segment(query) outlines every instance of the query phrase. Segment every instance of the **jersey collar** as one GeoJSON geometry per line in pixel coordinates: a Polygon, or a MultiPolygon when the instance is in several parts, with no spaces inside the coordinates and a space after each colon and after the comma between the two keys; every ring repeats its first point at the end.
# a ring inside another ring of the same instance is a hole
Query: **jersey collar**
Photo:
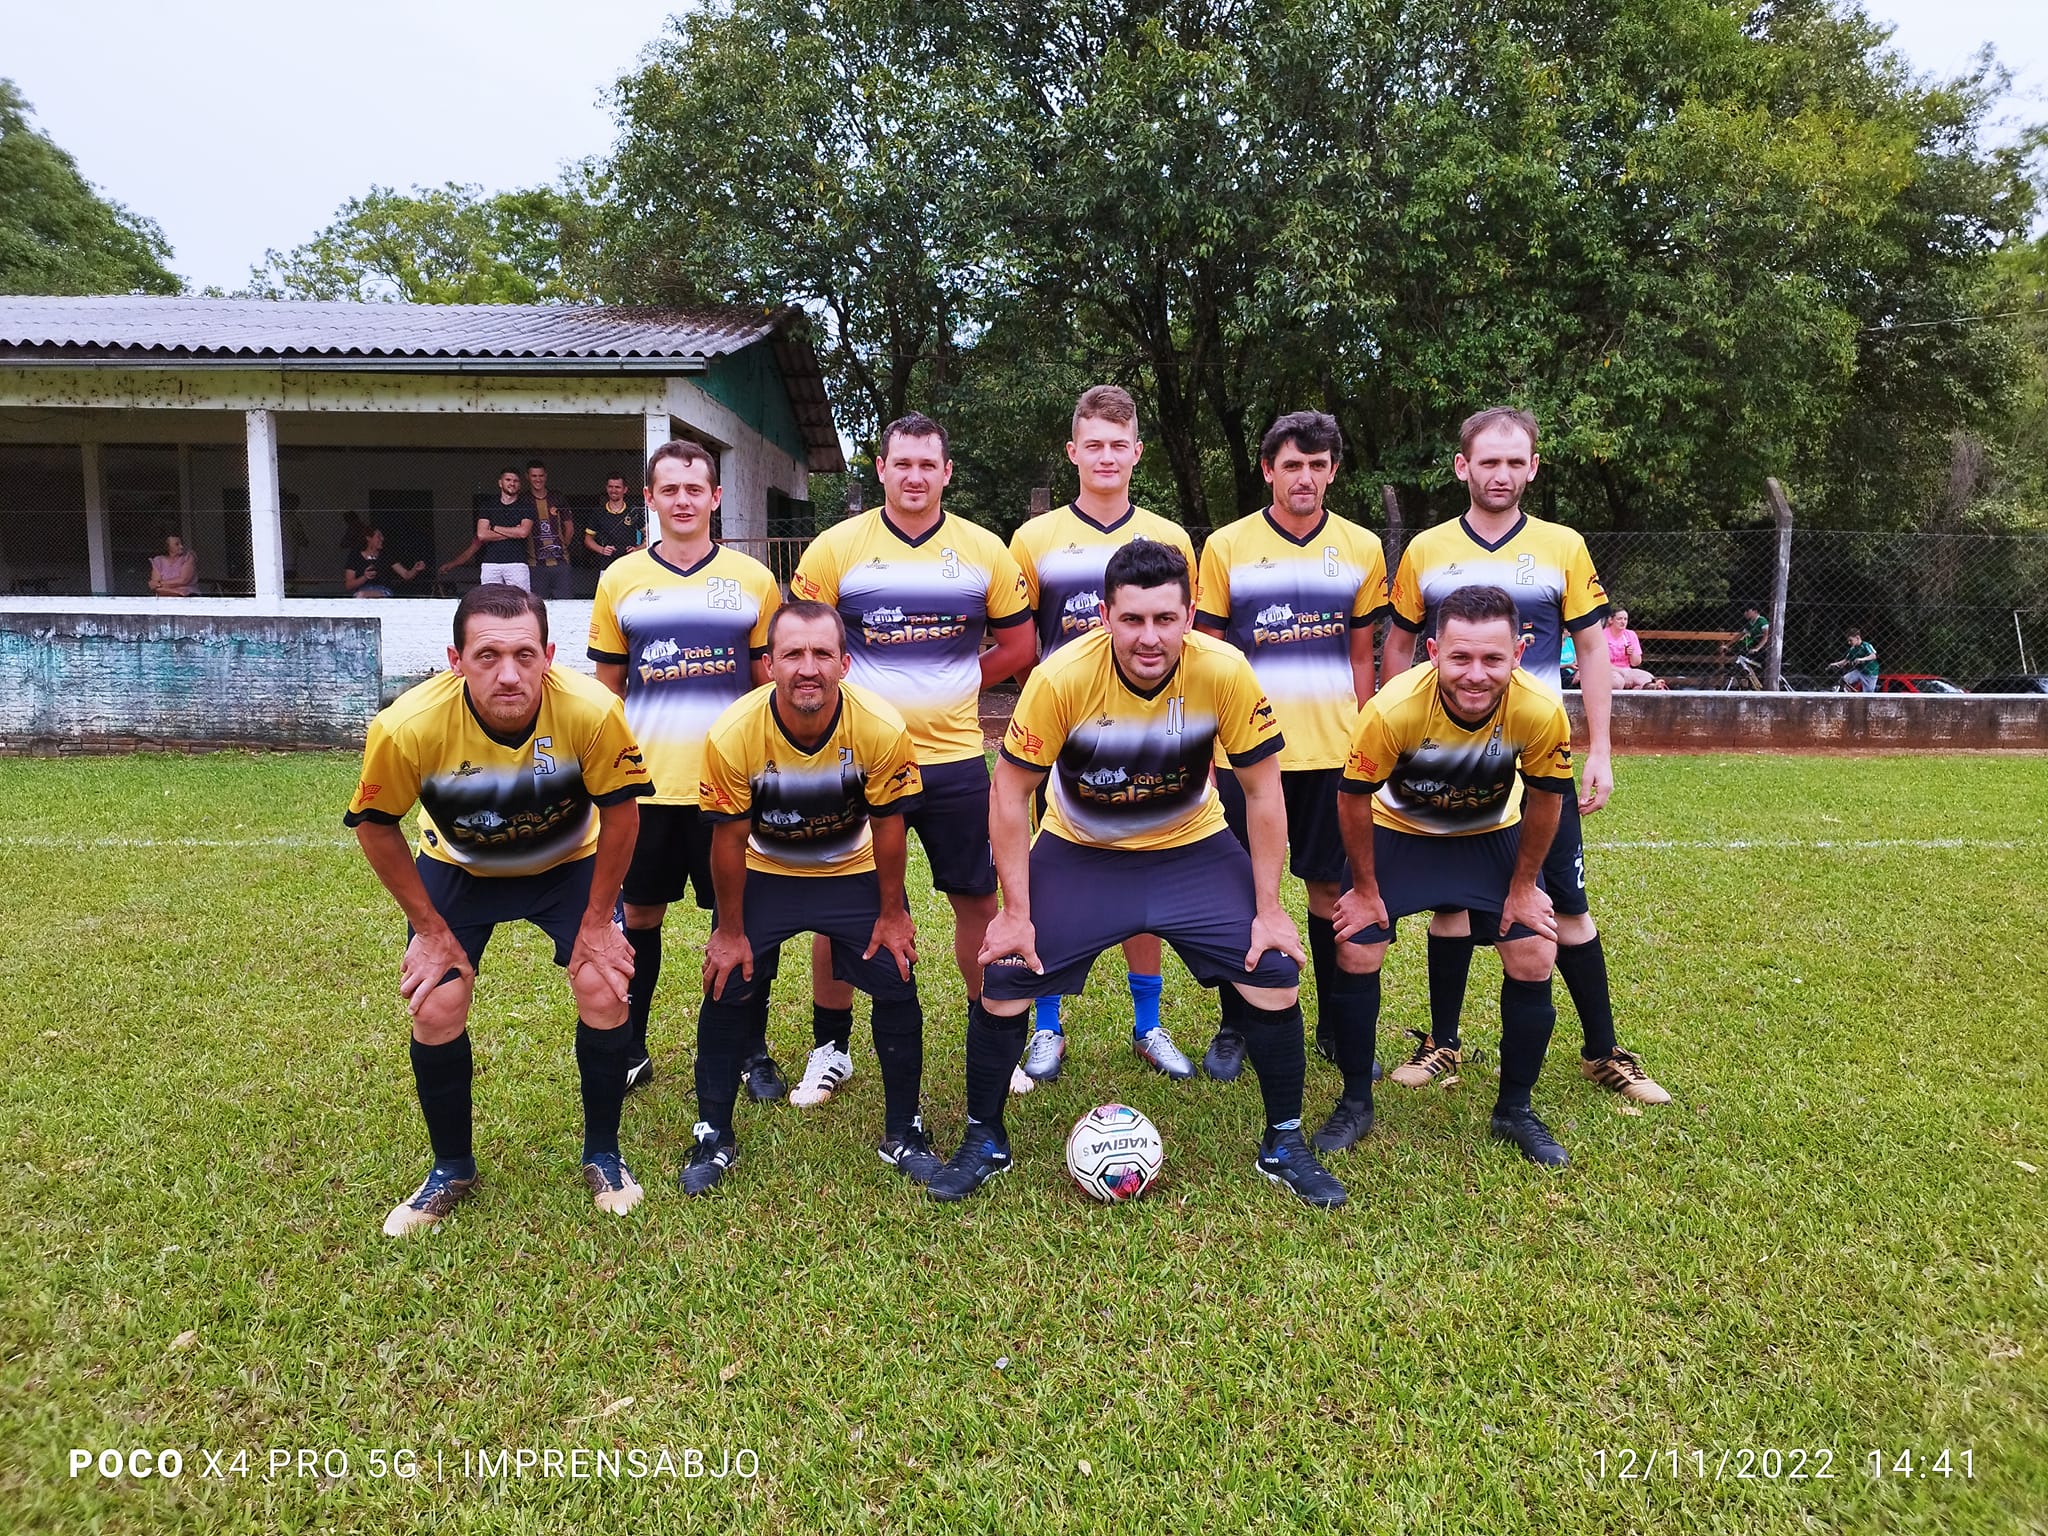
{"type": "Polygon", "coordinates": [[[1068,508],[1072,515],[1089,529],[1105,533],[1113,532],[1123,527],[1132,520],[1137,509],[1134,501],[1128,503],[1122,514],[1113,521],[1106,524],[1098,523],[1080,509],[1077,500],[1069,503],[1068,508]]]}
{"type": "Polygon", "coordinates": [[[1497,551],[1516,537],[1528,524],[1527,514],[1518,512],[1515,523],[1500,539],[1490,542],[1480,537],[1461,513],[1458,525],[1469,539],[1487,552],[1497,551]]]}
{"type": "Polygon", "coordinates": [[[647,551],[662,566],[680,576],[691,576],[702,570],[715,560],[720,552],[721,546],[714,541],[705,557],[687,568],[678,565],[663,556],[662,552],[663,544],[659,541],[647,551]]]}
{"type": "Polygon", "coordinates": [[[1185,656],[1185,645],[1181,659],[1177,658],[1174,664],[1158,683],[1148,690],[1141,688],[1124,673],[1115,657],[1113,648],[1111,654],[1112,668],[1119,683],[1126,691],[1139,698],[1148,701],[1156,698],[1170,686],[1177,676],[1179,667],[1185,656]]]}
{"type": "Polygon", "coordinates": [[[476,709],[465,679],[462,684],[462,694],[465,705],[479,729],[494,743],[502,747],[515,750],[524,746],[532,737],[537,727],[540,710],[536,709],[534,717],[516,734],[501,733],[490,726],[476,709]]]}
{"type": "Polygon", "coordinates": [[[837,728],[844,710],[845,698],[843,687],[835,701],[834,713],[823,734],[816,743],[807,746],[792,734],[781,717],[775,693],[771,690],[769,697],[769,710],[779,733],[793,747],[807,755],[812,755],[824,748],[837,728]]]}
{"type": "Polygon", "coordinates": [[[929,540],[944,527],[947,517],[942,508],[938,520],[924,534],[914,537],[903,532],[891,519],[886,504],[878,510],[881,523],[895,538],[912,548],[919,547],[929,540]]]}
{"type": "Polygon", "coordinates": [[[1303,536],[1297,537],[1286,530],[1273,515],[1271,505],[1261,511],[1268,525],[1276,535],[1297,547],[1305,547],[1321,535],[1327,524],[1330,515],[1325,507],[1315,527],[1303,536]]]}

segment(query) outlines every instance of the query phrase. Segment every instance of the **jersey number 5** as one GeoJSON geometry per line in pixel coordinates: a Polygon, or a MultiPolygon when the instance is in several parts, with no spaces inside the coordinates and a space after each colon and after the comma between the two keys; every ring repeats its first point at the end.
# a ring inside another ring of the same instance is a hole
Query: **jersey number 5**
{"type": "Polygon", "coordinates": [[[552,747],[552,736],[535,737],[533,744],[534,752],[533,772],[537,777],[554,773],[556,765],[550,751],[544,750],[552,747]]]}

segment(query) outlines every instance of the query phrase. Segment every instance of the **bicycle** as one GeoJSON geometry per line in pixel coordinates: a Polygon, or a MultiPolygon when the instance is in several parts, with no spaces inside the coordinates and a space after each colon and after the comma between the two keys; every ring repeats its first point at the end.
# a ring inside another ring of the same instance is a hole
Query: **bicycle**
{"type": "Polygon", "coordinates": [[[1763,669],[1749,656],[1737,654],[1730,659],[1727,672],[1720,685],[1722,691],[1760,691],[1764,688],[1763,669]]]}

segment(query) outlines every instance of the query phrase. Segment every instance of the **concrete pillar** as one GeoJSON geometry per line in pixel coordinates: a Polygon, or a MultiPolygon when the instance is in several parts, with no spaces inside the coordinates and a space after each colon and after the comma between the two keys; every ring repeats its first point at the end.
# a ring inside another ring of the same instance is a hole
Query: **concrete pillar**
{"type": "Polygon", "coordinates": [[[672,419],[668,411],[664,408],[660,410],[648,410],[644,416],[644,459],[651,459],[654,452],[674,438],[672,419]]]}
{"type": "Polygon", "coordinates": [[[85,514],[88,534],[89,585],[92,595],[111,595],[111,538],[101,444],[89,441],[81,444],[85,514]]]}
{"type": "Polygon", "coordinates": [[[251,561],[255,597],[270,610],[280,609],[284,594],[280,486],[275,415],[270,410],[254,409],[245,412],[251,561]]]}

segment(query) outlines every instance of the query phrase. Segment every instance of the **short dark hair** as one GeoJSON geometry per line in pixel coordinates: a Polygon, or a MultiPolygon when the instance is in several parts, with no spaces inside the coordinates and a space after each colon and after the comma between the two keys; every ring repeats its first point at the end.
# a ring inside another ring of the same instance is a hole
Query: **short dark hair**
{"type": "Polygon", "coordinates": [[[541,642],[545,646],[549,637],[548,613],[544,601],[523,587],[506,583],[490,582],[474,587],[460,599],[454,614],[453,631],[455,647],[459,653],[465,649],[468,624],[471,616],[480,615],[494,618],[513,619],[525,614],[533,614],[537,619],[541,642]]]}
{"type": "Polygon", "coordinates": [[[529,472],[534,469],[540,469],[545,470],[546,466],[544,462],[536,458],[528,461],[525,469],[529,472]]]}
{"type": "Polygon", "coordinates": [[[1146,589],[1178,585],[1185,603],[1191,600],[1192,589],[1187,562],[1178,550],[1170,545],[1139,537],[1118,548],[1108,562],[1103,579],[1102,600],[1106,607],[1120,588],[1131,586],[1146,589]]]}
{"type": "Polygon", "coordinates": [[[613,472],[605,476],[605,483],[608,484],[615,480],[623,484],[630,484],[629,477],[623,473],[613,472]]]}
{"type": "Polygon", "coordinates": [[[1329,452],[1334,464],[1342,461],[1342,432],[1335,418],[1325,413],[1310,411],[1297,411],[1279,417],[1268,429],[1261,441],[1260,456],[1262,464],[1271,465],[1281,449],[1291,443],[1306,455],[1329,452]]]}
{"type": "Polygon", "coordinates": [[[516,478],[523,478],[522,472],[514,466],[507,465],[498,472],[497,478],[501,479],[506,475],[511,475],[516,478]]]}
{"type": "Polygon", "coordinates": [[[1504,619],[1519,633],[1519,614],[1512,597],[1502,587],[1481,584],[1456,588],[1439,601],[1436,618],[1436,632],[1441,637],[1445,623],[1452,619],[1470,623],[1482,623],[1504,619]]]}
{"type": "Polygon", "coordinates": [[[1486,431],[1499,427],[1512,427],[1525,433],[1529,441],[1531,452],[1535,452],[1538,441],[1538,423],[1532,414],[1519,408],[1500,406],[1484,409],[1466,418],[1460,428],[1460,452],[1469,455],[1477,436],[1486,431]]]}
{"type": "Polygon", "coordinates": [[[786,619],[811,622],[826,618],[832,621],[841,655],[846,652],[846,632],[843,618],[833,606],[817,601],[797,600],[778,607],[771,618],[767,633],[767,646],[771,656],[774,650],[777,628],[786,619]]]}
{"type": "Polygon", "coordinates": [[[644,485],[652,488],[658,464],[665,459],[674,459],[686,465],[703,464],[706,468],[710,484],[715,490],[721,483],[717,456],[702,445],[690,439],[675,439],[657,448],[647,461],[644,485]]]}
{"type": "Polygon", "coordinates": [[[878,465],[887,459],[893,437],[900,435],[917,438],[936,437],[940,441],[942,459],[950,457],[949,435],[944,427],[931,417],[918,412],[912,412],[891,422],[884,427],[879,440],[878,465]]]}

